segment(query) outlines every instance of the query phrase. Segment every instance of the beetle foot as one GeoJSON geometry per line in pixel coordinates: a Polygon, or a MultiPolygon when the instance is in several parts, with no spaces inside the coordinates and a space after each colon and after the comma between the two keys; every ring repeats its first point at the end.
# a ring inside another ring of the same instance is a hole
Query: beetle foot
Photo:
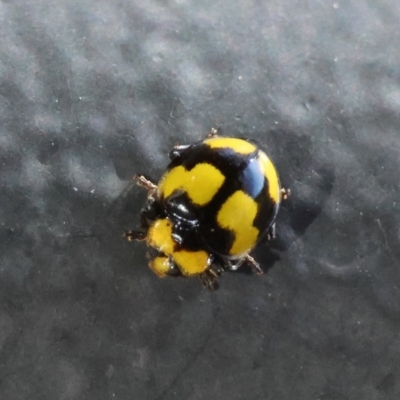
{"type": "Polygon", "coordinates": [[[219,136],[218,135],[218,129],[216,128],[211,128],[210,132],[208,133],[207,138],[211,138],[219,136]]]}
{"type": "Polygon", "coordinates": [[[267,243],[276,238],[276,227],[275,222],[268,230],[266,235],[265,238],[265,242],[267,243]]]}
{"type": "Polygon", "coordinates": [[[212,263],[207,271],[208,274],[213,276],[213,277],[217,278],[221,276],[225,270],[224,269],[221,265],[214,263],[213,264],[212,263]]]}
{"type": "Polygon", "coordinates": [[[291,193],[291,190],[288,188],[289,189],[281,188],[280,192],[281,196],[281,200],[287,200],[289,197],[291,193]]]}
{"type": "Polygon", "coordinates": [[[263,275],[264,273],[259,264],[252,256],[248,255],[245,256],[245,261],[257,275],[263,275]]]}
{"type": "Polygon", "coordinates": [[[144,188],[149,191],[154,191],[157,189],[157,185],[152,182],[143,175],[135,175],[134,174],[133,179],[137,185],[144,188]]]}
{"type": "Polygon", "coordinates": [[[127,239],[127,241],[131,242],[132,241],[142,241],[146,239],[147,235],[147,233],[146,232],[134,231],[126,231],[125,233],[124,231],[123,237],[127,239]]]}
{"type": "Polygon", "coordinates": [[[219,284],[217,279],[218,278],[211,274],[206,272],[200,275],[200,278],[204,286],[205,287],[209,290],[214,291],[218,289],[219,288],[219,284]]]}

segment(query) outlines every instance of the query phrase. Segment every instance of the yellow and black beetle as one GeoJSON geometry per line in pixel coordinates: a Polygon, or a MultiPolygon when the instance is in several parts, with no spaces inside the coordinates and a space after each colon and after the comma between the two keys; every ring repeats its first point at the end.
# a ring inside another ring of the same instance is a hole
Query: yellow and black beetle
{"type": "Polygon", "coordinates": [[[220,137],[213,128],[206,139],[194,144],[174,147],[170,153],[171,162],[157,185],[141,175],[133,177],[138,184],[148,190],[148,201],[141,213],[141,225],[144,231],[129,231],[123,235],[129,240],[146,240],[152,258],[148,265],[160,278],[168,275],[189,277],[200,276],[204,285],[210,289],[217,289],[217,278],[226,270],[235,270],[245,263],[249,264],[259,275],[263,271],[249,253],[261,239],[274,237],[275,226],[274,222],[281,201],[289,196],[289,190],[281,189],[278,175],[274,165],[265,152],[250,140],[231,137],[220,137]]]}

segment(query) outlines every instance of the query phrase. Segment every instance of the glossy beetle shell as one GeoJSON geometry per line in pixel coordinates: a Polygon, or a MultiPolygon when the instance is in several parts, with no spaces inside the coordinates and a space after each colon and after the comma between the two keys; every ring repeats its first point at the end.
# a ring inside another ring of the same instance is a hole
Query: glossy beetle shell
{"type": "Polygon", "coordinates": [[[210,288],[214,288],[215,279],[224,271],[237,269],[243,262],[249,263],[258,274],[263,272],[249,253],[263,237],[273,238],[274,232],[274,221],[284,192],[287,198],[288,191],[281,190],[278,174],[273,163],[263,150],[249,140],[232,137],[213,136],[192,145],[176,146],[170,153],[171,162],[156,186],[143,176],[137,177],[138,184],[148,189],[148,205],[142,210],[141,221],[145,232],[128,232],[125,236],[130,240],[145,239],[150,249],[151,260],[149,266],[158,276],[175,275],[191,276],[200,275],[205,285],[210,288]]]}

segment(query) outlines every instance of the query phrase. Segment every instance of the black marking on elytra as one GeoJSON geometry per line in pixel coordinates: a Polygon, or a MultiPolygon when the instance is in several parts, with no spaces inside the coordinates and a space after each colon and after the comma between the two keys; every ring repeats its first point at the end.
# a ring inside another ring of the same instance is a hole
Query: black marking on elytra
{"type": "Polygon", "coordinates": [[[253,224],[260,231],[259,238],[269,229],[276,215],[277,207],[274,201],[269,198],[268,187],[268,182],[260,168],[258,161],[258,150],[249,154],[240,154],[229,148],[212,148],[202,142],[199,143],[188,147],[180,147],[173,155],[172,160],[167,168],[169,172],[172,168],[182,165],[188,172],[200,163],[207,163],[212,165],[224,175],[225,181],[208,204],[201,206],[194,205],[186,192],[176,191],[166,199],[161,199],[168,213],[175,222],[174,237],[180,242],[182,247],[199,250],[199,241],[212,251],[225,256],[229,256],[229,251],[235,239],[234,233],[217,225],[216,217],[221,207],[231,195],[238,190],[242,190],[255,200],[259,206],[258,213],[253,224]]]}
{"type": "Polygon", "coordinates": [[[252,224],[260,231],[259,236],[259,240],[266,234],[274,222],[279,208],[279,203],[275,203],[275,201],[269,197],[269,187],[267,179],[265,179],[265,183],[263,191],[267,191],[267,196],[265,196],[261,193],[256,199],[259,205],[258,212],[252,224]]]}
{"type": "Polygon", "coordinates": [[[180,145],[176,146],[170,151],[169,156],[170,160],[173,161],[179,159],[180,159],[194,146],[192,145],[180,145]]]}
{"type": "Polygon", "coordinates": [[[222,205],[232,194],[238,190],[243,190],[248,183],[248,177],[244,176],[240,178],[257,152],[253,152],[248,155],[239,154],[230,148],[211,148],[203,143],[191,147],[190,153],[185,152],[184,157],[178,157],[173,160],[166,170],[169,170],[180,165],[184,166],[187,171],[189,171],[200,163],[207,163],[214,166],[224,175],[225,179],[223,184],[208,204],[202,206],[198,206],[192,203],[186,193],[180,193],[176,198],[173,194],[175,202],[170,203],[169,198],[164,200],[165,206],[169,213],[181,219],[185,219],[185,215],[197,215],[197,224],[200,235],[206,247],[213,251],[225,256],[229,256],[229,251],[235,238],[233,232],[219,227],[215,218],[222,205]]]}

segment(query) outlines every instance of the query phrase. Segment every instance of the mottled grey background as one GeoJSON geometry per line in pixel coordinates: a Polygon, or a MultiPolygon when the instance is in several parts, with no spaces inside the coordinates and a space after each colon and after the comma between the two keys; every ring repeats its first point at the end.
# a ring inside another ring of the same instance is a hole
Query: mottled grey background
{"type": "Polygon", "coordinates": [[[400,6],[399,0],[269,0],[178,0],[174,1],[134,0],[1,0],[0,11],[0,398],[6,400],[132,399],[341,400],[397,400],[400,395],[400,205],[399,173],[400,151],[400,6]],[[134,173],[143,172],[157,180],[168,161],[167,154],[172,145],[200,140],[213,125],[227,134],[246,136],[262,142],[278,166],[284,185],[291,188],[293,195],[277,218],[278,238],[270,249],[261,246],[254,252],[267,273],[259,278],[245,270],[223,276],[219,292],[206,292],[198,280],[158,279],[147,267],[145,245],[125,242],[120,233],[135,226],[146,193],[128,183],[134,173]]]}

